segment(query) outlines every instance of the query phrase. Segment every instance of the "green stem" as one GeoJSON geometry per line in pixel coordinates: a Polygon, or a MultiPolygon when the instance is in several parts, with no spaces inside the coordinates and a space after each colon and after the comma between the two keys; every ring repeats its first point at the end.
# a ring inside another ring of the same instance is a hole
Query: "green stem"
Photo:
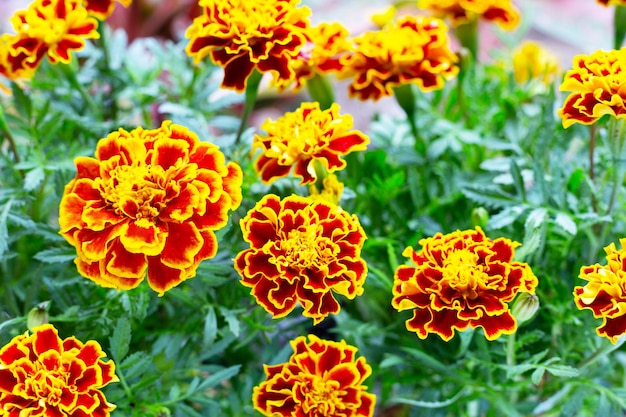
{"type": "Polygon", "coordinates": [[[239,126],[235,140],[235,144],[238,145],[241,139],[241,137],[248,124],[249,119],[256,102],[259,87],[262,77],[262,73],[255,69],[248,78],[245,93],[244,107],[239,126]]]}
{"type": "Polygon", "coordinates": [[[90,94],[86,91],[84,87],[79,81],[77,77],[75,65],[75,59],[68,64],[59,64],[61,71],[64,75],[72,87],[78,91],[82,98],[85,103],[94,116],[98,115],[99,111],[97,107],[90,94]]]}
{"type": "Polygon", "coordinates": [[[111,77],[110,82],[111,87],[106,102],[110,104],[106,108],[111,111],[109,115],[111,119],[116,120],[118,111],[117,102],[115,99],[115,86],[114,71],[111,67],[111,54],[109,44],[109,36],[110,32],[108,27],[102,22],[98,25],[99,38],[99,42],[103,55],[103,72],[111,77]]]}
{"type": "Polygon", "coordinates": [[[407,83],[394,87],[393,90],[394,96],[396,100],[405,113],[413,136],[415,140],[415,148],[419,155],[425,156],[426,152],[426,145],[422,137],[419,135],[416,120],[416,98],[413,84],[407,83]]]}
{"type": "Polygon", "coordinates": [[[334,92],[330,84],[326,78],[322,75],[316,73],[313,78],[309,79],[306,84],[308,90],[310,95],[313,100],[319,103],[321,110],[328,110],[335,101],[334,96],[334,92]]]}
{"type": "Polygon", "coordinates": [[[466,23],[460,25],[455,28],[454,32],[459,41],[463,47],[470,51],[474,58],[474,59],[478,59],[479,44],[478,27],[478,19],[474,18],[466,23]]]}
{"type": "MultiPolygon", "coordinates": [[[[9,128],[4,115],[4,107],[0,105],[0,130],[5,138],[6,138],[9,144],[10,149],[14,156],[15,163],[20,163],[20,157],[17,148],[15,140],[9,128]]],[[[24,174],[20,171],[22,178],[24,174]]]]}
{"type": "Polygon", "coordinates": [[[619,50],[623,43],[624,38],[626,34],[626,6],[615,6],[614,14],[613,18],[614,30],[613,36],[614,34],[614,49],[619,50]]]}
{"type": "MultiPolygon", "coordinates": [[[[590,135],[589,152],[589,175],[591,182],[595,184],[595,167],[594,156],[596,144],[596,134],[597,130],[595,124],[591,124],[589,128],[590,135]]],[[[592,202],[592,207],[595,213],[599,212],[597,199],[594,192],[591,196],[592,202]]]]}
{"type": "Polygon", "coordinates": [[[120,367],[116,367],[116,372],[115,372],[123,389],[126,394],[127,398],[131,400],[128,401],[131,402],[134,397],[134,395],[124,376],[123,372],[121,371],[120,367]]]}
{"type": "Polygon", "coordinates": [[[623,179],[623,153],[624,143],[626,139],[626,121],[621,119],[612,118],[609,127],[609,144],[613,159],[611,193],[609,203],[607,207],[606,215],[610,215],[612,213],[623,179]]]}

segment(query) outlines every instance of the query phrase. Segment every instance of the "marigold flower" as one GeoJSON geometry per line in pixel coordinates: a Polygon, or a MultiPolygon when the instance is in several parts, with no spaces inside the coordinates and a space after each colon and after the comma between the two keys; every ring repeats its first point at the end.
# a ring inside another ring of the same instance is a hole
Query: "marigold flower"
{"type": "Polygon", "coordinates": [[[538,79],[545,84],[551,84],[560,73],[560,65],[557,57],[537,43],[530,41],[526,41],[519,46],[514,52],[512,61],[515,80],[519,83],[525,83],[532,79],[538,79]]]}
{"type": "Polygon", "coordinates": [[[371,368],[362,357],[356,358],[357,349],[344,341],[338,342],[324,340],[309,334],[309,343],[303,335],[290,342],[294,351],[288,362],[271,366],[263,365],[267,379],[253,389],[253,407],[266,417],[373,417],[376,396],[367,392],[367,387],[362,385],[364,381],[371,373],[371,368]]]}
{"type": "Polygon", "coordinates": [[[234,260],[235,268],[242,278],[241,282],[244,286],[252,288],[251,293],[260,305],[276,318],[285,317],[300,303],[304,309],[303,315],[314,319],[315,324],[319,323],[330,313],[337,314],[341,307],[332,293],[340,294],[350,299],[362,294],[367,267],[360,254],[366,236],[356,216],[348,214],[325,202],[313,202],[306,198],[293,195],[282,200],[277,195],[267,195],[240,221],[244,239],[251,247],[239,253],[234,260]]]}
{"type": "Polygon", "coordinates": [[[290,64],[295,75],[293,79],[283,79],[277,80],[273,83],[281,90],[286,88],[294,81],[295,83],[294,90],[299,90],[306,82],[317,74],[322,75],[334,72],[337,73],[341,71],[343,66],[341,62],[342,57],[347,55],[352,49],[352,44],[348,39],[349,32],[344,26],[339,23],[322,23],[309,29],[305,33],[307,40],[306,44],[301,48],[297,57],[290,62],[290,64]]]}
{"type": "Polygon", "coordinates": [[[432,11],[442,18],[450,18],[451,22],[454,27],[471,21],[479,18],[488,21],[497,23],[499,27],[505,30],[513,30],[519,25],[520,19],[519,11],[514,6],[511,0],[418,0],[418,7],[432,11]]]}
{"type": "Polygon", "coordinates": [[[626,6],[626,0],[597,0],[597,4],[598,3],[604,6],[626,6]]]}
{"type": "Polygon", "coordinates": [[[482,327],[488,340],[493,340],[501,335],[514,333],[517,326],[516,319],[511,313],[507,303],[512,301],[519,291],[533,294],[538,281],[527,264],[513,261],[514,248],[520,244],[504,238],[493,240],[486,237],[480,227],[474,230],[458,231],[444,235],[439,233],[430,238],[420,240],[423,249],[417,254],[411,247],[406,248],[402,255],[410,257],[415,266],[400,266],[395,272],[392,305],[399,311],[414,309],[412,318],[406,321],[407,329],[416,333],[422,340],[430,333],[438,334],[445,342],[453,338],[455,330],[482,327]]]}
{"type": "MultiPolygon", "coordinates": [[[[110,16],[113,12],[116,4],[116,0],[82,0],[84,6],[88,11],[91,15],[101,20],[103,20],[110,16]]],[[[121,3],[124,7],[129,7],[133,0],[117,0],[117,2],[121,3]]]]}
{"type": "Polygon", "coordinates": [[[350,130],[353,125],[352,115],[339,115],[340,106],[334,102],[328,110],[321,110],[318,102],[304,102],[296,111],[287,113],[276,121],[267,120],[260,126],[267,134],[254,136],[253,145],[253,152],[259,148],[263,151],[254,163],[255,169],[264,183],[268,183],[278,178],[287,176],[293,166],[295,175],[301,178],[301,185],[315,182],[317,175],[315,168],[315,163],[321,163],[329,173],[345,168],[346,162],[340,157],[354,151],[365,150],[370,139],[358,130],[350,130]]]}
{"type": "Polygon", "coordinates": [[[290,62],[297,57],[300,49],[306,42],[305,32],[310,24],[308,18],[311,10],[307,7],[297,7],[299,0],[200,0],[199,4],[202,9],[202,15],[196,18],[185,34],[189,41],[186,50],[187,54],[193,57],[196,64],[209,54],[213,62],[223,67],[225,72],[222,87],[239,91],[245,90],[247,79],[255,67],[260,72],[272,72],[278,83],[293,79],[294,75],[290,62]]]}
{"type": "Polygon", "coordinates": [[[626,239],[620,239],[621,249],[617,250],[613,242],[605,248],[607,264],[602,266],[598,264],[581,267],[579,278],[588,281],[584,287],[576,286],[573,293],[576,306],[580,309],[591,309],[595,318],[602,318],[602,325],[596,329],[597,335],[608,338],[614,345],[618,338],[626,332],[626,239]]]}
{"type": "Polygon", "coordinates": [[[349,94],[363,100],[371,99],[376,100],[393,94],[393,87],[409,83],[417,84],[424,91],[430,91],[442,88],[445,80],[454,77],[458,72],[458,68],[455,64],[458,60],[457,56],[450,51],[448,44],[448,29],[444,22],[436,18],[407,16],[396,23],[377,31],[369,31],[354,39],[355,51],[342,59],[343,70],[338,74],[339,78],[354,78],[349,88],[349,94]]]}
{"type": "Polygon", "coordinates": [[[85,39],[100,37],[97,31],[98,21],[90,16],[79,0],[35,0],[29,6],[27,10],[19,10],[10,18],[16,33],[9,42],[10,52],[9,61],[18,61],[12,63],[12,69],[25,67],[36,68],[46,55],[51,63],[60,62],[69,63],[71,50],[81,50],[85,45],[85,39]]]}
{"type": "Polygon", "coordinates": [[[9,417],[28,416],[64,416],[85,417],[89,416],[108,417],[115,406],[107,402],[100,389],[112,382],[118,381],[115,372],[115,364],[110,360],[106,362],[102,360],[106,355],[96,341],[81,342],[73,337],[61,341],[56,330],[50,323],[34,328],[32,335],[27,332],[14,338],[0,350],[0,415],[9,417]]]}
{"type": "Polygon", "coordinates": [[[120,129],[98,142],[95,158],[81,157],[76,158],[77,175],[65,188],[60,207],[60,232],[77,250],[76,266],[82,275],[105,287],[124,289],[134,289],[147,276],[150,287],[161,295],[184,280],[193,277],[200,262],[216,255],[217,243],[214,231],[226,225],[229,211],[238,207],[241,201],[242,172],[237,164],[225,162],[224,156],[215,145],[202,141],[185,127],[165,121],[159,129],[145,130],[140,127],[130,132],[120,129]]]}
{"type": "Polygon", "coordinates": [[[567,71],[559,90],[570,92],[562,108],[557,111],[565,128],[575,123],[580,123],[586,125],[593,124],[603,116],[607,114],[617,118],[626,118],[626,107],[624,103],[626,96],[626,49],[607,51],[599,50],[589,55],[578,55],[573,58],[573,68],[567,71]]]}

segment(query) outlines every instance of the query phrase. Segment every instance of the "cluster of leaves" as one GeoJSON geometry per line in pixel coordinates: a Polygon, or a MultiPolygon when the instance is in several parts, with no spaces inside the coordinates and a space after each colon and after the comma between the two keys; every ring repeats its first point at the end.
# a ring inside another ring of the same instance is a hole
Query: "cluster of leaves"
{"type": "Polygon", "coordinates": [[[555,111],[560,101],[553,88],[539,89],[515,83],[508,68],[494,64],[474,64],[442,91],[426,94],[413,90],[415,130],[408,121],[380,114],[367,131],[373,144],[368,151],[349,155],[347,168],[338,174],[347,187],[342,208],[358,215],[368,237],[363,253],[369,268],[364,295],[344,304],[340,314],[315,327],[295,314],[273,322],[239,283],[231,259],[244,247],[237,221],[268,191],[287,196],[298,186],[291,180],[280,180],[270,187],[258,184],[249,158],[250,130],[239,145],[234,142],[241,96],[218,89],[221,73],[208,63],[195,67],[184,52],[184,44],[144,39],[128,44],[123,32],[110,32],[104,25],[100,39],[79,53],[69,66],[43,64],[29,85],[12,84],[12,97],[0,97],[2,134],[11,136],[18,154],[3,145],[0,159],[0,344],[24,330],[26,313],[40,302],[50,301],[50,320],[63,334],[98,340],[116,364],[120,381],[104,390],[120,416],[252,416],[251,389],[262,379],[263,365],[285,361],[290,353],[289,340],[308,332],[356,345],[375,371],[367,383],[378,396],[380,416],[419,416],[619,416],[626,410],[625,357],[593,331],[598,322],[575,308],[571,295],[581,265],[600,261],[603,247],[626,234],[626,220],[619,210],[624,198],[621,185],[612,181],[617,162],[606,146],[606,129],[598,128],[593,171],[588,159],[588,130],[576,126],[564,131],[555,111]],[[79,276],[72,262],[76,252],[58,235],[58,204],[64,187],[74,175],[73,157],[92,154],[97,140],[119,127],[156,126],[165,118],[186,126],[217,145],[244,168],[244,203],[219,235],[220,248],[217,257],[200,265],[197,276],[159,298],[144,285],[126,293],[106,290],[79,276]],[[540,282],[537,292],[542,306],[534,320],[520,328],[516,337],[487,342],[480,331],[466,331],[445,344],[435,336],[422,341],[403,327],[407,316],[391,309],[392,278],[404,248],[436,233],[469,228],[480,224],[491,237],[503,236],[523,243],[516,257],[530,263],[540,282]]]}

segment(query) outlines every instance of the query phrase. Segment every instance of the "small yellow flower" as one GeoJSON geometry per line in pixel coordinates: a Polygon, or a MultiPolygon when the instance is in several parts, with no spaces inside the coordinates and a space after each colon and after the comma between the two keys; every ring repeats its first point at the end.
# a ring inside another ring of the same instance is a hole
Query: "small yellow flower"
{"type": "Polygon", "coordinates": [[[334,174],[329,174],[323,181],[323,189],[320,191],[314,184],[309,187],[310,194],[309,198],[313,201],[316,202],[320,201],[328,203],[334,206],[338,206],[342,195],[343,194],[344,184],[340,182],[334,174]]]}
{"type": "Polygon", "coordinates": [[[513,60],[514,79],[519,83],[525,83],[532,79],[536,79],[540,80],[545,84],[551,84],[560,73],[560,68],[558,58],[539,44],[531,41],[525,41],[514,51],[513,60]]]}
{"type": "Polygon", "coordinates": [[[597,4],[598,3],[604,6],[626,6],[626,0],[597,0],[597,4]]]}

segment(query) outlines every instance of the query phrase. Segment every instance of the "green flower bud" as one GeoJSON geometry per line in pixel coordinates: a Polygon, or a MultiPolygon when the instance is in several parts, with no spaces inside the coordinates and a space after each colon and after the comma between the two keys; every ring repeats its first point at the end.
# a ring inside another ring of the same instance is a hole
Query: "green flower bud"
{"type": "Polygon", "coordinates": [[[489,218],[489,214],[484,207],[477,207],[472,210],[471,216],[471,220],[474,225],[478,226],[482,229],[486,228],[489,218]]]}
{"type": "Polygon", "coordinates": [[[519,293],[512,307],[511,312],[518,322],[518,326],[530,320],[536,313],[540,306],[538,297],[534,294],[523,292],[525,293],[519,293]]]}
{"type": "Polygon", "coordinates": [[[39,304],[30,310],[27,316],[27,327],[31,332],[36,327],[48,323],[48,310],[50,302],[46,301],[39,304]]]}

